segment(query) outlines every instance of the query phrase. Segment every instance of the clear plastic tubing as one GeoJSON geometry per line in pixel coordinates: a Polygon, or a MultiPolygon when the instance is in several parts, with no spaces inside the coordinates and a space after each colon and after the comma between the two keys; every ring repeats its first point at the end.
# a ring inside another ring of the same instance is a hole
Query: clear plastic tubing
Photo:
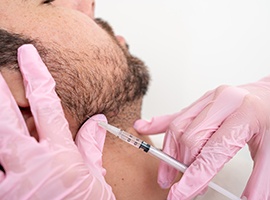
{"type": "MultiPolygon", "coordinates": [[[[118,128],[104,122],[100,121],[97,123],[106,130],[113,134],[122,140],[139,149],[143,149],[146,153],[149,153],[155,157],[165,162],[180,171],[184,173],[185,169],[186,170],[187,166],[181,163],[175,159],[156,148],[136,137],[118,128]]],[[[227,197],[232,200],[240,200],[242,199],[233,194],[216,184],[212,182],[211,181],[208,185],[208,186],[227,197]]]]}

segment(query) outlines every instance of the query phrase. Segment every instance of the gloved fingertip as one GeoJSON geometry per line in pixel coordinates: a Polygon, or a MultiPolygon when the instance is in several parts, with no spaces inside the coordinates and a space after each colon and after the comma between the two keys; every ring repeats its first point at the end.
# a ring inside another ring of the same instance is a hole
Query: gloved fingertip
{"type": "Polygon", "coordinates": [[[31,52],[32,53],[36,51],[34,46],[31,44],[25,44],[21,46],[18,48],[18,55],[22,55],[22,57],[26,55],[25,54],[28,52],[31,52]]]}
{"type": "Polygon", "coordinates": [[[171,186],[171,182],[163,180],[158,179],[158,183],[161,188],[163,189],[167,189],[171,186]]]}
{"type": "Polygon", "coordinates": [[[77,136],[76,139],[78,143],[79,141],[77,140],[86,140],[90,142],[90,141],[94,139],[95,143],[97,144],[101,152],[103,148],[106,135],[106,130],[105,130],[101,127],[98,124],[99,121],[103,121],[107,122],[107,121],[106,117],[102,114],[97,114],[88,119],[83,125],[79,131],[77,136]]]}
{"type": "Polygon", "coordinates": [[[167,130],[169,125],[176,116],[176,114],[172,115],[167,115],[154,117],[149,121],[144,120],[140,119],[135,122],[133,126],[140,134],[156,134],[163,133],[167,130]]]}
{"type": "Polygon", "coordinates": [[[33,63],[33,61],[37,59],[40,60],[42,60],[41,59],[37,50],[32,44],[24,44],[18,48],[18,61],[20,65],[23,69],[31,68],[33,66],[31,65],[26,64],[30,61],[33,63]]]}
{"type": "Polygon", "coordinates": [[[165,177],[162,173],[158,173],[158,178],[157,182],[162,189],[166,189],[170,187],[170,183],[167,179],[166,174],[165,177]]]}
{"type": "Polygon", "coordinates": [[[161,188],[166,189],[170,187],[173,183],[177,175],[177,170],[170,166],[169,166],[165,163],[161,162],[159,167],[158,176],[158,181],[157,181],[161,188]]]}
{"type": "Polygon", "coordinates": [[[102,131],[103,130],[105,129],[102,129],[98,124],[99,121],[102,121],[107,122],[107,121],[106,117],[102,114],[98,114],[96,115],[95,115],[85,121],[85,122],[82,126],[80,130],[87,129],[91,130],[90,131],[90,133],[94,134],[97,132],[92,130],[95,130],[101,128],[102,131]]]}
{"type": "Polygon", "coordinates": [[[135,122],[133,126],[137,131],[141,132],[145,132],[147,129],[148,124],[150,123],[144,120],[140,119],[136,121],[135,122]]]}
{"type": "Polygon", "coordinates": [[[36,48],[31,44],[26,44],[18,47],[18,61],[20,68],[21,73],[23,77],[23,81],[25,86],[26,91],[26,97],[30,100],[30,104],[34,102],[42,100],[46,98],[45,104],[49,104],[48,100],[49,101],[55,102],[55,99],[60,100],[55,92],[55,82],[48,69],[44,62],[42,60],[36,48]]]}
{"type": "Polygon", "coordinates": [[[241,196],[241,200],[248,200],[247,197],[243,196],[242,198],[241,196]]]}
{"type": "Polygon", "coordinates": [[[105,115],[101,114],[97,114],[88,119],[92,120],[97,121],[95,122],[102,121],[107,122],[107,117],[106,119],[105,115]]]}

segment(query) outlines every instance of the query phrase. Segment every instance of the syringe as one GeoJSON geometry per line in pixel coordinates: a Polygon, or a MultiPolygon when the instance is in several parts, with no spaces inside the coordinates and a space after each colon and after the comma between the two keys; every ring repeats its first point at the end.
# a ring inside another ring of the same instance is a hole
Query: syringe
{"type": "MultiPolygon", "coordinates": [[[[101,121],[97,123],[102,127],[122,140],[133,146],[137,148],[142,149],[147,153],[149,153],[170,165],[180,171],[184,173],[185,169],[186,170],[187,166],[181,163],[175,159],[156,148],[151,145],[132,135],[122,130],[104,122],[101,121]]],[[[241,200],[241,199],[213,182],[209,182],[208,186],[227,197],[232,200],[241,200]]]]}

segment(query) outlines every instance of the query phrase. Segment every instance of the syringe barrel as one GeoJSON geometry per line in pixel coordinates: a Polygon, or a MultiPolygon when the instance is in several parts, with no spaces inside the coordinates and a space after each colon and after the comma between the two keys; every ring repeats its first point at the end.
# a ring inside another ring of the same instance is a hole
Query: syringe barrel
{"type": "Polygon", "coordinates": [[[119,134],[117,136],[122,140],[128,143],[137,148],[140,148],[140,146],[143,142],[142,140],[134,136],[133,135],[126,132],[122,130],[120,130],[119,134]]]}
{"type": "Polygon", "coordinates": [[[124,141],[127,142],[137,148],[141,148],[142,149],[146,152],[152,154],[153,156],[158,158],[170,165],[178,170],[182,172],[184,172],[186,168],[186,166],[175,159],[164,153],[158,149],[152,146],[138,138],[122,130],[120,130],[117,136],[124,141]]]}
{"type": "Polygon", "coordinates": [[[175,159],[164,153],[158,149],[152,146],[149,149],[148,153],[152,154],[153,156],[157,157],[166,163],[170,165],[180,171],[183,172],[185,171],[187,167],[186,166],[175,159]]]}

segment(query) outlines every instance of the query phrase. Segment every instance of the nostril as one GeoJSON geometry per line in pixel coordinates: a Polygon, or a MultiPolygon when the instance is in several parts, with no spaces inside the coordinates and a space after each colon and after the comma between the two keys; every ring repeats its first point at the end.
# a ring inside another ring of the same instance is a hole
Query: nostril
{"type": "Polygon", "coordinates": [[[94,12],[95,8],[95,2],[96,1],[92,2],[92,9],[94,12]]]}
{"type": "Polygon", "coordinates": [[[93,20],[95,16],[95,1],[93,1],[91,5],[91,9],[92,13],[91,12],[90,16],[93,20]]]}

